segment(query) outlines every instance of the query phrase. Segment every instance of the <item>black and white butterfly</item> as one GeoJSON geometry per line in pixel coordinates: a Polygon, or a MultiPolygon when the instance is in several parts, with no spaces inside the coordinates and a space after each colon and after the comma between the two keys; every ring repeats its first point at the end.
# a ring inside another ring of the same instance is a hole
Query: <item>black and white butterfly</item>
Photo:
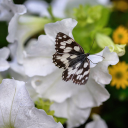
{"type": "Polygon", "coordinates": [[[89,75],[90,65],[90,61],[87,57],[91,54],[87,53],[85,55],[83,48],[71,38],[67,35],[61,32],[59,32],[56,37],[55,43],[56,42],[55,46],[56,52],[53,56],[53,63],[60,68],[64,68],[65,69],[62,75],[62,79],[66,81],[72,80],[75,84],[83,85],[88,81],[89,75]]]}

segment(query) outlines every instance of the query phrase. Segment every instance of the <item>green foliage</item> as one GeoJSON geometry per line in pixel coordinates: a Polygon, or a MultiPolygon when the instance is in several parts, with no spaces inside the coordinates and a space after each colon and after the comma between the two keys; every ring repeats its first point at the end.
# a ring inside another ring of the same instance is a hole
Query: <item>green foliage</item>
{"type": "Polygon", "coordinates": [[[111,52],[115,52],[119,55],[122,56],[125,52],[125,45],[121,45],[115,44],[114,43],[111,38],[103,34],[97,33],[96,38],[97,43],[101,48],[105,48],[103,47],[108,46],[111,52]]]}
{"type": "Polygon", "coordinates": [[[48,114],[46,115],[50,115],[53,116],[54,120],[57,122],[61,122],[63,124],[68,120],[65,118],[58,117],[54,116],[54,112],[55,113],[53,110],[50,110],[50,106],[54,103],[48,100],[46,100],[39,98],[37,102],[36,100],[35,103],[36,108],[41,109],[42,109],[48,114]]]}
{"type": "Polygon", "coordinates": [[[128,88],[124,89],[116,89],[116,87],[113,87],[109,85],[106,86],[106,87],[110,94],[111,94],[111,98],[107,99],[109,100],[105,102],[102,108],[102,113],[101,115],[105,120],[110,128],[127,128],[127,123],[128,125],[127,121],[128,109],[128,88]]]}
{"type": "MultiPolygon", "coordinates": [[[[108,21],[109,19],[110,11],[109,9],[105,7],[100,5],[94,6],[86,5],[84,6],[80,5],[79,8],[75,8],[74,11],[74,15],[78,22],[78,25],[74,28],[73,33],[74,36],[76,41],[84,48],[85,52],[88,52],[90,49],[93,42],[96,37],[97,33],[100,33],[105,35],[108,36],[112,33],[112,29],[108,27],[107,26],[108,21]]],[[[94,44],[92,48],[91,53],[96,53],[101,51],[104,47],[101,47],[95,43],[94,44]]]]}
{"type": "Polygon", "coordinates": [[[39,99],[39,100],[35,102],[35,106],[39,109],[43,109],[48,115],[52,115],[53,116],[54,115],[54,111],[50,111],[50,106],[54,103],[49,101],[50,100],[44,100],[40,98],[39,99]]]}
{"type": "Polygon", "coordinates": [[[55,119],[56,117],[56,122],[61,122],[59,123],[64,124],[67,120],[68,119],[64,118],[54,116],[55,119]]]}
{"type": "Polygon", "coordinates": [[[0,27],[2,31],[0,33],[0,48],[1,48],[8,45],[8,43],[6,39],[6,38],[8,34],[8,26],[6,22],[0,22],[0,27]]]}
{"type": "Polygon", "coordinates": [[[55,18],[52,12],[52,6],[49,6],[47,9],[52,19],[56,19],[55,18]]]}
{"type": "Polygon", "coordinates": [[[95,6],[85,5],[86,6],[80,5],[79,8],[75,8],[74,11],[74,15],[76,19],[81,26],[84,26],[88,24],[94,24],[99,27],[103,27],[107,24],[110,12],[110,11],[109,9],[104,7],[100,5],[95,6]]]}
{"type": "Polygon", "coordinates": [[[74,15],[79,23],[80,23],[81,26],[84,26],[89,23],[93,23],[98,20],[99,20],[99,19],[101,16],[102,7],[101,9],[102,6],[94,6],[92,7],[89,5],[84,6],[80,5],[79,8],[75,8],[74,11],[74,15]]]}

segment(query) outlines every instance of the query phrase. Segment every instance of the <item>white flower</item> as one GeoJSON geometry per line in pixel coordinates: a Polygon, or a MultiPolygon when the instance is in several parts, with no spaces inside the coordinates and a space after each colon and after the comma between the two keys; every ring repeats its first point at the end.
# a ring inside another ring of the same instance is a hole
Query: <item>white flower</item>
{"type": "Polygon", "coordinates": [[[22,15],[26,13],[26,9],[24,5],[16,5],[10,0],[1,0],[1,6],[6,7],[5,9],[9,9],[8,8],[13,12],[12,18],[9,23],[8,29],[8,33],[9,33],[7,37],[7,41],[11,43],[17,43],[17,49],[16,56],[15,56],[17,60],[18,63],[21,64],[22,64],[22,63],[24,56],[23,52],[24,50],[24,44],[26,40],[34,34],[40,31],[44,28],[44,24],[49,22],[51,20],[47,19],[44,19],[36,17],[30,16],[28,16],[22,15]]]}
{"type": "Polygon", "coordinates": [[[10,66],[8,62],[6,60],[8,57],[10,52],[8,48],[4,47],[0,49],[0,72],[7,70],[10,66]]]}
{"type": "Polygon", "coordinates": [[[79,86],[72,83],[71,81],[67,82],[62,81],[61,75],[62,73],[62,71],[56,71],[51,74],[45,77],[35,77],[31,79],[31,84],[30,84],[26,86],[29,87],[29,92],[35,101],[37,97],[39,97],[49,99],[49,100],[54,101],[54,103],[51,107],[51,110],[54,110],[57,117],[63,117],[68,119],[67,123],[69,128],[76,127],[83,123],[87,120],[90,113],[91,108],[97,106],[101,105],[103,101],[106,101],[109,97],[109,95],[106,89],[98,84],[92,79],[90,78],[87,84],[83,86],[79,86]],[[33,86],[31,88],[30,85],[31,85],[33,86]],[[34,91],[35,89],[35,93],[34,91]]]}
{"type": "MultiPolygon", "coordinates": [[[[72,33],[73,28],[75,27],[77,23],[76,20],[71,19],[69,18],[70,19],[65,19],[61,21],[59,21],[55,23],[50,23],[45,25],[45,29],[46,35],[42,35],[38,38],[38,42],[37,42],[34,40],[31,41],[29,45],[29,48],[26,49],[26,58],[24,59],[24,63],[23,63],[25,70],[26,75],[30,76],[31,77],[37,75],[41,76],[45,76],[51,73],[57,69],[57,68],[52,62],[52,56],[55,52],[55,38],[58,32],[62,32],[68,35],[73,38],[72,33]],[[33,68],[34,67],[36,68],[33,68]]],[[[92,63],[97,63],[103,60],[103,58],[99,56],[90,55],[88,58],[93,62],[90,62],[90,66],[91,68],[95,66],[97,65],[92,63]]],[[[98,53],[101,54],[103,53],[98,53]]]]}
{"type": "Polygon", "coordinates": [[[82,108],[84,109],[79,108],[75,103],[74,105],[74,101],[70,98],[71,99],[68,99],[65,101],[61,103],[55,103],[51,106],[51,110],[54,110],[55,111],[55,115],[58,117],[68,118],[67,119],[67,128],[71,128],[78,127],[79,125],[84,123],[88,118],[90,114],[91,108],[82,108]]]}
{"type": "Polygon", "coordinates": [[[91,108],[100,105],[109,98],[109,94],[106,89],[102,86],[97,83],[99,83],[103,85],[107,84],[110,82],[111,78],[109,74],[108,75],[107,67],[112,64],[116,64],[118,61],[118,57],[115,53],[111,53],[107,47],[102,51],[99,53],[95,55],[90,55],[88,58],[93,62],[92,64],[90,61],[91,72],[90,70],[90,76],[88,81],[86,85],[82,86],[79,86],[72,83],[72,81],[67,82],[63,81],[61,76],[62,74],[62,69],[58,69],[52,62],[52,56],[55,52],[55,38],[58,32],[62,32],[68,35],[73,38],[72,33],[73,28],[76,26],[77,22],[74,20],[69,18],[55,23],[51,23],[46,25],[45,28],[46,35],[42,35],[38,38],[38,42],[37,40],[31,40],[25,50],[26,50],[26,55],[24,60],[23,61],[23,65],[26,76],[27,75],[34,78],[28,79],[29,83],[29,91],[30,94],[33,98],[35,100],[39,97],[45,98],[55,102],[54,103],[51,107],[51,109],[55,110],[55,115],[60,117],[64,117],[68,119],[68,127],[71,127],[78,126],[86,121],[90,113],[91,108]],[[93,63],[98,63],[96,66],[96,64],[94,65],[93,63]],[[77,117],[74,115],[76,115],[80,118],[75,118],[77,117]],[[96,76],[93,74],[96,73],[96,76]],[[30,86],[31,84],[32,86],[31,88],[30,86]],[[103,67],[103,69],[100,68],[103,67]],[[104,57],[105,59],[102,58],[104,57]],[[104,75],[99,75],[102,74],[104,75]]]}
{"type": "MultiPolygon", "coordinates": [[[[74,28],[77,23],[75,20],[69,18],[55,23],[50,23],[45,26],[45,29],[46,35],[41,35],[38,40],[38,43],[34,40],[30,43],[28,48],[26,50],[26,57],[23,64],[25,69],[26,74],[29,76],[36,76],[31,79],[32,86],[35,90],[38,96],[44,98],[45,98],[55,102],[54,103],[51,108],[51,109],[55,110],[55,115],[60,117],[64,117],[68,119],[68,127],[73,127],[78,126],[83,123],[87,120],[91,108],[100,105],[109,98],[109,94],[103,85],[110,83],[111,77],[109,74],[107,69],[109,65],[114,64],[115,64],[119,61],[118,57],[116,53],[111,53],[107,47],[102,51],[99,53],[95,55],[90,55],[88,58],[93,62],[92,64],[90,61],[90,68],[91,66],[89,79],[86,85],[82,86],[79,86],[72,83],[72,81],[67,82],[63,81],[62,80],[62,70],[54,66],[52,62],[52,54],[55,53],[55,38],[58,32],[62,32],[68,35],[73,38],[72,33],[73,28],[74,28]],[[76,118],[76,114],[78,117],[80,118],[76,118]],[[97,65],[93,63],[98,63],[97,65]],[[40,77],[43,76],[45,77],[40,77]]],[[[31,94],[34,92],[30,93],[31,94]]]]}
{"type": "Polygon", "coordinates": [[[19,15],[21,15],[25,13],[26,11],[25,6],[23,5],[18,5],[14,4],[12,0],[0,0],[0,21],[10,21],[10,20],[13,16],[16,17],[19,15]]]}
{"type": "Polygon", "coordinates": [[[21,64],[23,63],[24,55],[24,45],[25,41],[31,37],[31,36],[40,31],[43,30],[44,26],[44,24],[49,22],[51,20],[49,19],[45,19],[32,16],[19,16],[21,17],[17,16],[19,17],[13,17],[11,21],[10,20],[8,29],[9,33],[7,37],[8,42],[13,43],[17,43],[17,47],[16,58],[18,63],[21,64]]]}
{"type": "Polygon", "coordinates": [[[72,30],[76,25],[77,24],[76,20],[69,18],[70,19],[65,19],[61,21],[59,21],[55,23],[50,23],[46,25],[45,24],[45,29],[46,35],[42,35],[38,38],[38,42],[33,43],[33,40],[31,43],[29,48],[27,48],[26,53],[26,58],[24,60],[23,67],[24,65],[26,75],[30,76],[31,77],[37,75],[41,76],[45,76],[51,73],[57,69],[53,63],[52,62],[52,56],[55,52],[55,38],[58,32],[62,32],[72,37],[73,38],[72,34],[72,30]],[[33,68],[34,67],[36,68],[33,68]]]}
{"type": "MultiPolygon", "coordinates": [[[[25,3],[26,7],[28,10],[28,12],[33,13],[39,14],[41,16],[45,16],[50,17],[49,13],[47,9],[49,5],[45,1],[39,0],[27,0],[25,3]]],[[[53,0],[51,3],[52,8],[52,12],[55,17],[59,17],[61,18],[65,17],[65,15],[64,11],[68,2],[68,0],[53,0]]]]}
{"type": "Polygon", "coordinates": [[[117,53],[113,52],[110,52],[109,48],[107,47],[105,47],[104,51],[102,56],[104,57],[103,61],[98,63],[95,68],[92,68],[92,70],[90,72],[91,77],[94,79],[95,79],[95,81],[101,85],[109,84],[112,78],[110,74],[108,72],[108,66],[111,65],[116,65],[119,61],[119,59],[117,53]]]}
{"type": "Polygon", "coordinates": [[[29,96],[29,95],[25,87],[25,83],[21,81],[17,81],[13,79],[4,79],[0,85],[0,114],[0,127],[6,127],[25,128],[46,128],[62,128],[62,126],[60,123],[56,123],[52,117],[53,116],[49,116],[42,110],[35,108],[34,104],[29,96]]]}
{"type": "Polygon", "coordinates": [[[93,121],[88,123],[85,127],[86,128],[108,128],[108,127],[104,120],[100,118],[100,116],[96,114],[93,114],[93,121]]]}

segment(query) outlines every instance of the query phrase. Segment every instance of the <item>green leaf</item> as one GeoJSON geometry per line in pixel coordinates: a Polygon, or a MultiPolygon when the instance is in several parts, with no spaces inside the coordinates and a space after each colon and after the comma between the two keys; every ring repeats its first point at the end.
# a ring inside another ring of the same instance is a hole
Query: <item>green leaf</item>
{"type": "Polygon", "coordinates": [[[124,55],[125,53],[125,46],[127,45],[122,45],[114,44],[114,43],[111,38],[103,34],[99,33],[97,33],[96,36],[96,41],[97,43],[102,49],[106,46],[108,46],[111,52],[115,52],[120,56],[124,55]]]}
{"type": "MultiPolygon", "coordinates": [[[[88,17],[94,22],[100,19],[101,15],[102,11],[101,13],[103,7],[99,5],[95,6],[93,6],[88,9],[88,17]]],[[[88,21],[88,23],[89,23],[89,22],[88,21]]]]}
{"type": "Polygon", "coordinates": [[[66,118],[58,117],[53,116],[56,118],[57,122],[61,122],[59,123],[63,124],[68,120],[66,118]]]}
{"type": "Polygon", "coordinates": [[[54,103],[52,102],[51,101],[39,98],[38,101],[35,101],[35,106],[39,109],[43,109],[48,115],[52,115],[53,116],[54,115],[54,111],[52,111],[54,110],[50,111],[50,106],[54,103]]]}
{"type": "Polygon", "coordinates": [[[110,12],[110,9],[103,7],[102,6],[101,14],[101,18],[100,16],[99,21],[98,19],[95,23],[96,26],[102,28],[106,26],[109,20],[111,10],[110,12]]]}
{"type": "Polygon", "coordinates": [[[110,35],[112,33],[112,29],[110,28],[104,28],[100,30],[99,29],[99,33],[105,34],[106,35],[110,35]]]}

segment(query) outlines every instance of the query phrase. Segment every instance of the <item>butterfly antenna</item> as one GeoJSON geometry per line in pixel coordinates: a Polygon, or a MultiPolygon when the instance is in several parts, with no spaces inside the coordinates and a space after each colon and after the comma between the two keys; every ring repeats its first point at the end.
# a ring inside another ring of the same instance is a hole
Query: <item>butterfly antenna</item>
{"type": "MultiPolygon", "coordinates": [[[[88,53],[90,52],[95,41],[95,37],[92,45],[88,53]]],[[[102,57],[105,59],[105,57],[101,56],[102,57]]],[[[99,56],[101,55],[96,55],[99,56]]],[[[93,62],[92,61],[92,63],[93,63],[93,62]]],[[[95,63],[94,62],[94,64],[95,64],[95,63]]]]}
{"type": "Polygon", "coordinates": [[[103,57],[104,59],[106,58],[100,55],[95,55],[98,56],[103,57]]]}
{"type": "Polygon", "coordinates": [[[88,53],[90,52],[95,41],[95,40],[94,38],[93,43],[88,53]]]}

